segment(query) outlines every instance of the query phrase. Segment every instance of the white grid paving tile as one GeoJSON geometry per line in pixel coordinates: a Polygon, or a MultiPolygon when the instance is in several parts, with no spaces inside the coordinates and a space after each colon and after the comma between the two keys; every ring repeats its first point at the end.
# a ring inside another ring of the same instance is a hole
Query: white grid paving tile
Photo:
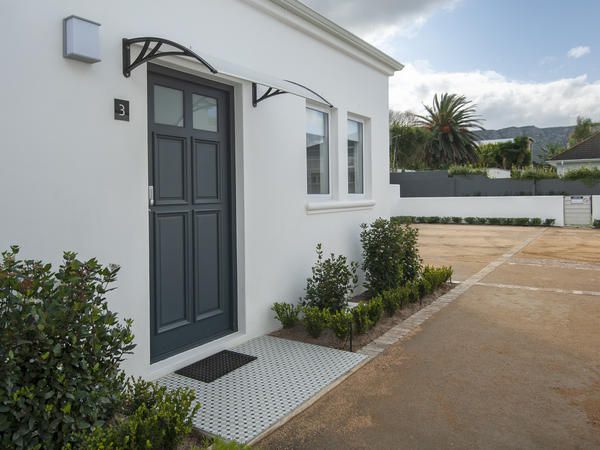
{"type": "Polygon", "coordinates": [[[157,381],[169,388],[186,387],[196,390],[197,400],[202,406],[194,418],[194,426],[203,431],[243,443],[248,442],[360,363],[367,357],[363,355],[269,336],[261,336],[231,349],[238,352],[258,357],[257,359],[210,383],[205,383],[173,373],[162,378],[157,381]]]}

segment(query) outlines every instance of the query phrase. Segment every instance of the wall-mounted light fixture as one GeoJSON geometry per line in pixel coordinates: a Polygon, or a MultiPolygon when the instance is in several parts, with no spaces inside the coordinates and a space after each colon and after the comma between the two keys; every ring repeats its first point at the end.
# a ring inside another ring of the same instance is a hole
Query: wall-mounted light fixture
{"type": "Polygon", "coordinates": [[[74,15],[63,19],[63,57],[89,63],[95,63],[101,61],[100,48],[100,37],[99,32],[100,24],[74,15]]]}

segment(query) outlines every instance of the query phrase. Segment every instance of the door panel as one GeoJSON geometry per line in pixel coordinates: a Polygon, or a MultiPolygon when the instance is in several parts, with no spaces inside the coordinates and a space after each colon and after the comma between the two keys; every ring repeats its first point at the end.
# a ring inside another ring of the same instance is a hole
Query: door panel
{"type": "Polygon", "coordinates": [[[154,203],[150,205],[151,303],[151,361],[156,361],[230,333],[236,330],[234,199],[232,119],[232,88],[150,64],[148,74],[149,178],[154,194],[154,203]]]}

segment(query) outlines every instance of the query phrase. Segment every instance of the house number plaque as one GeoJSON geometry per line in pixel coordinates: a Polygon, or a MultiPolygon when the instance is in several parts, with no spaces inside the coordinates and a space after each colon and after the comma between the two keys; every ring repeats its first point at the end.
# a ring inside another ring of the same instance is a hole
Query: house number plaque
{"type": "Polygon", "coordinates": [[[120,99],[114,99],[114,119],[116,120],[129,121],[129,101],[120,99]]]}

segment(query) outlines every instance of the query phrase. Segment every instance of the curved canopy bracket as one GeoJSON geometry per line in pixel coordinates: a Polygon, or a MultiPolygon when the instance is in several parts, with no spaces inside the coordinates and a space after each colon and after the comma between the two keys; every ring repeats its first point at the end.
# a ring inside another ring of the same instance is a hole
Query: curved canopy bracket
{"type": "Polygon", "coordinates": [[[151,60],[165,56],[185,56],[193,58],[200,62],[214,74],[218,72],[211,64],[191,50],[175,42],[166,39],[153,37],[141,37],[129,39],[124,38],[122,42],[123,50],[123,76],[129,77],[133,69],[151,60]],[[131,44],[142,43],[143,45],[141,51],[133,61],[131,61],[131,44]],[[176,49],[159,51],[163,45],[176,49]]]}

